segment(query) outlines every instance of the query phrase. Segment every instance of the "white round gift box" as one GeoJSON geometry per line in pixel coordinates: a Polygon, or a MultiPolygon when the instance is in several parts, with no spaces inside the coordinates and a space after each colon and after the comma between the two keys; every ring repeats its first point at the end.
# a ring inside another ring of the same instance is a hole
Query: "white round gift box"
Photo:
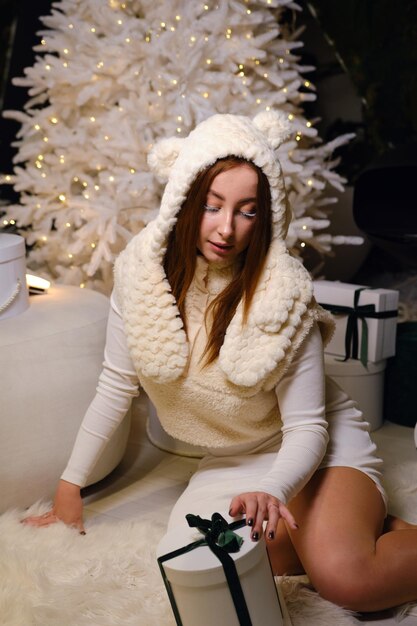
{"type": "MultiPolygon", "coordinates": [[[[207,546],[200,546],[188,552],[165,561],[162,565],[173,594],[183,626],[239,626],[239,621],[221,563],[207,546]]],[[[263,536],[257,543],[250,539],[251,528],[246,525],[236,531],[244,540],[239,552],[229,554],[234,561],[251,620],[253,626],[283,626],[284,622],[280,601],[268,557],[263,536]]],[[[185,525],[174,529],[163,537],[157,548],[158,558],[202,538],[202,533],[185,525]]]]}
{"type": "Polygon", "coordinates": [[[329,376],[354,400],[358,403],[358,408],[362,411],[364,419],[369,423],[371,431],[375,430],[382,426],[383,416],[384,377],[386,366],[386,360],[382,360],[377,362],[368,362],[366,368],[359,360],[351,359],[342,362],[340,358],[329,354],[325,354],[325,372],[329,376]]]}
{"type": "Polygon", "coordinates": [[[26,281],[25,244],[24,238],[18,235],[0,233],[0,320],[10,317],[18,315],[26,310],[29,306],[29,299],[26,281]]]}

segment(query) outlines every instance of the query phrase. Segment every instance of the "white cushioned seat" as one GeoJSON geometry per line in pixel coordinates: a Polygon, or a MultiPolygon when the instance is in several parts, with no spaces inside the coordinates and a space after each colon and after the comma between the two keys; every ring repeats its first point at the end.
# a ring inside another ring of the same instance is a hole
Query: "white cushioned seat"
{"type": "MultiPolygon", "coordinates": [[[[109,300],[104,295],[90,290],[67,286],[53,286],[44,294],[30,297],[30,307],[19,315],[0,321],[0,512],[12,507],[28,506],[41,497],[52,498],[59,477],[66,465],[80,424],[87,408],[94,395],[102,365],[109,300]]],[[[88,484],[96,482],[112,471],[122,458],[130,429],[130,414],[119,427],[90,476],[88,484]]]]}

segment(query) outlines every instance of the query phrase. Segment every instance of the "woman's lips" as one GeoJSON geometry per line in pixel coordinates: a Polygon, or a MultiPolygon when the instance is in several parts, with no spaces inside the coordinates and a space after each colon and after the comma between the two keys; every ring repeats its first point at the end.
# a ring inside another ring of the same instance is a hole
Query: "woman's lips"
{"type": "Polygon", "coordinates": [[[223,244],[209,241],[210,245],[214,248],[215,251],[222,253],[226,253],[232,250],[233,249],[233,245],[227,244],[223,244]]]}

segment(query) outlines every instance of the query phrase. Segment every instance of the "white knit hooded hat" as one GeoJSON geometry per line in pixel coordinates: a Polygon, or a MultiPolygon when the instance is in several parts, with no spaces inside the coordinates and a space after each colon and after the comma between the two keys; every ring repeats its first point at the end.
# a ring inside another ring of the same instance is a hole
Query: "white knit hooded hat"
{"type": "Polygon", "coordinates": [[[249,117],[227,114],[217,114],[200,123],[186,138],[175,137],[161,140],[155,144],[148,157],[149,165],[158,177],[168,181],[162,198],[159,215],[134,237],[116,261],[115,272],[115,284],[132,358],[139,374],[161,382],[173,381],[182,375],[187,365],[189,351],[187,337],[163,267],[163,261],[169,233],[176,222],[178,213],[197,174],[220,159],[233,155],[251,161],[263,171],[270,183],[273,231],[271,244],[249,313],[247,323],[242,325],[243,307],[240,303],[229,326],[219,355],[218,364],[230,382],[247,387],[255,385],[270,375],[282,361],[288,360],[293,338],[302,328],[309,305],[313,302],[313,290],[311,278],[299,260],[289,256],[284,240],[288,219],[288,210],[283,175],[275,151],[291,132],[288,115],[275,111],[259,113],[252,121],[249,117]]]}

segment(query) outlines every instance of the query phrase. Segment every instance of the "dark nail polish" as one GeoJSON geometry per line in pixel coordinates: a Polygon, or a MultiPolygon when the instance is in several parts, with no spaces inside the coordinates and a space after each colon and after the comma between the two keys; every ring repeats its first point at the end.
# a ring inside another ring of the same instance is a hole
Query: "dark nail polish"
{"type": "Polygon", "coordinates": [[[86,532],[84,531],[80,531],[80,533],[78,534],[82,535],[86,535],[86,532]]]}
{"type": "Polygon", "coordinates": [[[272,532],[271,530],[268,534],[268,538],[271,540],[273,540],[275,535],[274,534],[273,530],[272,532]]]}
{"type": "Polygon", "coordinates": [[[256,531],[252,533],[252,538],[254,541],[258,541],[259,537],[258,531],[257,533],[256,531]]]}
{"type": "Polygon", "coordinates": [[[249,526],[253,526],[253,519],[251,518],[250,517],[247,521],[247,525],[249,526]]]}

